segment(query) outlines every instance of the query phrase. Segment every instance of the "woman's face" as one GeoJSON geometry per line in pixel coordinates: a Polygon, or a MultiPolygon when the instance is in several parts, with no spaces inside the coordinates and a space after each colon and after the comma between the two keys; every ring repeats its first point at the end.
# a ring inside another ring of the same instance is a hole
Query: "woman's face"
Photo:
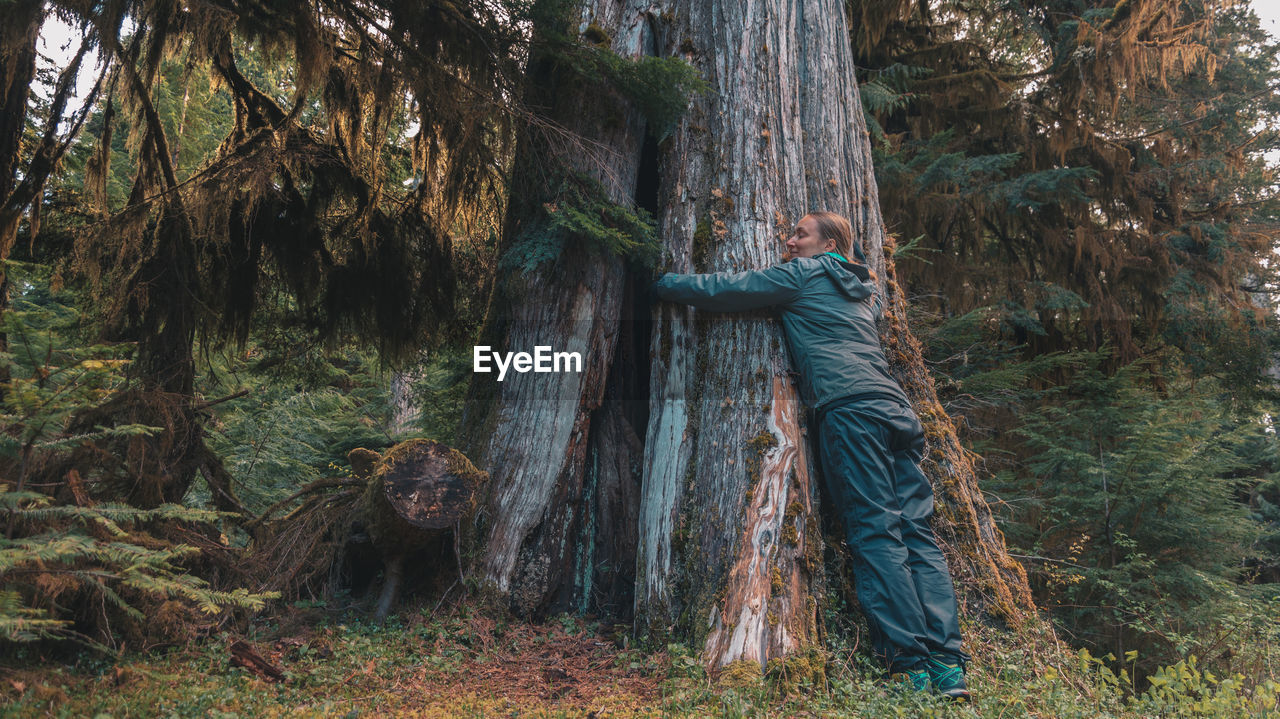
{"type": "Polygon", "coordinates": [[[836,244],[834,240],[822,240],[817,225],[817,220],[809,216],[804,216],[797,225],[792,235],[786,242],[786,246],[791,257],[813,257],[828,251],[834,251],[836,244]]]}

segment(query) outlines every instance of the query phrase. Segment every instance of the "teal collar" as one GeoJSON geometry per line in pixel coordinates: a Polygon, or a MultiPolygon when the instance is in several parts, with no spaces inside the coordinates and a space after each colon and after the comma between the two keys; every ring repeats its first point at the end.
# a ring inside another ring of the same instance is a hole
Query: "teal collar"
{"type": "Polygon", "coordinates": [[[839,254],[834,252],[825,252],[824,254],[832,256],[836,258],[845,263],[850,263],[847,259],[839,254]]]}

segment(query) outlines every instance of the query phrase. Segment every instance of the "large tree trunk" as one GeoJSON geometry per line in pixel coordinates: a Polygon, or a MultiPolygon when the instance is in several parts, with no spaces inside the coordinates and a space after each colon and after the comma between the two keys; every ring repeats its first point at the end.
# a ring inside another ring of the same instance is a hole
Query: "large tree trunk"
{"type": "MultiPolygon", "coordinates": [[[[921,416],[930,442],[925,468],[938,490],[940,532],[953,570],[974,601],[968,610],[986,609],[1016,623],[1035,614],[1023,572],[1010,558],[978,489],[971,458],[961,450],[950,421],[938,404],[917,344],[907,328],[900,287],[886,284],[885,236],[842,3],[825,0],[775,1],[752,3],[688,3],[675,12],[681,54],[699,67],[713,88],[686,117],[664,162],[663,237],[676,271],[701,272],[760,268],[779,262],[783,239],[804,212],[824,209],[846,214],[890,300],[884,332],[886,351],[921,416]]],[[[741,660],[766,663],[802,651],[816,641],[821,578],[821,538],[816,520],[818,483],[795,390],[789,381],[779,326],[760,317],[720,316],[664,306],[655,333],[651,388],[656,401],[646,437],[637,606],[647,628],[672,628],[701,644],[705,662],[714,667],[741,660]]]]}
{"type": "MultiPolygon", "coordinates": [[[[557,258],[525,274],[517,270],[497,279],[482,342],[501,352],[533,352],[538,345],[582,355],[582,373],[524,374],[509,372],[501,383],[492,375],[477,374],[468,400],[461,444],[492,479],[483,528],[485,543],[478,569],[483,579],[523,615],[587,606],[596,567],[603,567],[607,594],[615,592],[617,564],[594,556],[596,528],[615,524],[597,511],[626,512],[625,499],[638,493],[616,483],[638,484],[633,472],[619,470],[618,450],[626,452],[630,430],[620,414],[598,427],[593,419],[604,403],[619,330],[626,278],[623,260],[588,247],[582,238],[572,238],[557,258]]],[[[634,202],[644,134],[643,120],[617,94],[557,66],[553,58],[532,59],[527,106],[541,109],[549,123],[529,128],[519,147],[503,242],[504,253],[536,230],[536,220],[565,173],[581,172],[601,182],[610,200],[627,206],[634,202]]],[[[639,55],[646,41],[645,15],[630,3],[602,0],[583,7],[579,31],[590,27],[594,38],[611,37],[613,50],[625,57],[639,55]]]]}
{"type": "MultiPolygon", "coordinates": [[[[510,375],[501,386],[476,382],[469,414],[474,455],[493,478],[483,574],[519,611],[579,608],[616,611],[631,575],[615,568],[635,558],[634,604],[641,631],[674,634],[701,647],[708,666],[781,660],[817,646],[823,585],[818,478],[808,443],[805,413],[790,377],[780,327],[768,314],[717,315],[669,305],[658,307],[654,327],[624,320],[633,303],[618,261],[579,252],[494,294],[488,338],[499,350],[531,350],[537,344],[584,352],[588,367],[583,375],[510,375]],[[636,468],[644,483],[636,497],[636,468]]],[[[939,530],[969,612],[984,611],[1018,624],[1034,614],[1024,574],[1010,558],[976,485],[974,468],[935,398],[920,352],[905,323],[905,303],[885,260],[887,247],[843,11],[836,0],[765,0],[749,3],[679,0],[643,9],[596,1],[583,11],[622,54],[637,54],[651,41],[657,54],[678,55],[697,66],[710,85],[663,144],[644,146],[635,117],[600,125],[597,90],[543,86],[562,111],[551,116],[614,154],[606,166],[583,154],[575,165],[606,179],[618,203],[645,194],[634,179],[645,168],[660,168],[657,203],[668,270],[692,272],[761,268],[780,262],[784,238],[801,214],[823,208],[848,215],[889,300],[884,335],[887,355],[925,422],[930,448],[924,467],[937,488],[939,530]]],[[[543,196],[515,188],[507,244],[543,196]]],[[[546,161],[551,145],[528,141],[518,161],[526,172],[546,161]]]]}
{"type": "Polygon", "coordinates": [[[39,29],[44,18],[43,3],[37,0],[20,0],[6,4],[6,22],[0,32],[0,128],[0,199],[4,204],[0,208],[0,259],[7,259],[16,234],[17,223],[24,206],[9,209],[11,194],[17,184],[23,133],[26,124],[29,90],[35,76],[36,46],[39,29]]]}
{"type": "MultiPolygon", "coordinates": [[[[763,665],[817,643],[822,551],[816,516],[817,478],[803,428],[803,410],[790,377],[780,327],[766,315],[724,316],[697,313],[685,307],[663,307],[655,333],[651,387],[656,400],[647,435],[637,608],[649,630],[671,627],[698,642],[712,667],[746,659],[763,665]]],[[[677,272],[703,272],[761,268],[778,263],[788,231],[808,209],[831,209],[851,216],[857,238],[879,246],[879,215],[861,210],[870,184],[870,161],[853,83],[848,41],[839,2],[688,3],[677,10],[675,35],[684,39],[679,51],[700,69],[712,88],[694,107],[677,132],[665,166],[663,238],[677,272]]]]}

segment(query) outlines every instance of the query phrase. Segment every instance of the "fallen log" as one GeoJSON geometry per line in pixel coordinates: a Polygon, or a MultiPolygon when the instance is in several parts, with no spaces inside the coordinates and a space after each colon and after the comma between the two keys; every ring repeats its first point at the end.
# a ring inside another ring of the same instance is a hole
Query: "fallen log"
{"type": "Polygon", "coordinates": [[[439,543],[443,536],[452,532],[456,549],[457,532],[471,520],[477,505],[478,490],[488,476],[479,470],[459,451],[432,440],[416,439],[400,443],[382,455],[365,449],[355,449],[348,455],[356,475],[368,479],[358,512],[371,542],[384,561],[384,583],[373,613],[374,620],[382,621],[395,606],[404,576],[406,560],[423,559],[424,550],[439,543]]]}
{"type": "Polygon", "coordinates": [[[237,639],[228,647],[231,654],[231,664],[243,667],[265,680],[275,682],[282,682],[286,681],[286,676],[282,670],[264,657],[251,645],[246,641],[237,639]]]}

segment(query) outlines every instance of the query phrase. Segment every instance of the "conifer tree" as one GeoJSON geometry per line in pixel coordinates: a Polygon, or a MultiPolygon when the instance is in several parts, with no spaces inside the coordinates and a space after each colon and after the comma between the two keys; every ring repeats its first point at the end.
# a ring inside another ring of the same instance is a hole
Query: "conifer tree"
{"type": "Polygon", "coordinates": [[[901,3],[885,14],[878,5],[855,3],[854,41],[870,90],[863,95],[875,122],[877,165],[888,226],[905,239],[919,238],[913,249],[923,261],[903,263],[904,275],[928,309],[952,318],[984,306],[1000,309],[1002,335],[1024,348],[1024,359],[1060,350],[1110,348],[1112,369],[1169,346],[1200,374],[1229,375],[1237,386],[1257,387],[1275,346],[1262,320],[1266,309],[1249,291],[1267,286],[1276,208],[1262,156],[1280,143],[1276,130],[1276,51],[1244,5],[1174,2],[1069,4],[1021,0],[1015,3],[901,3]]]}

